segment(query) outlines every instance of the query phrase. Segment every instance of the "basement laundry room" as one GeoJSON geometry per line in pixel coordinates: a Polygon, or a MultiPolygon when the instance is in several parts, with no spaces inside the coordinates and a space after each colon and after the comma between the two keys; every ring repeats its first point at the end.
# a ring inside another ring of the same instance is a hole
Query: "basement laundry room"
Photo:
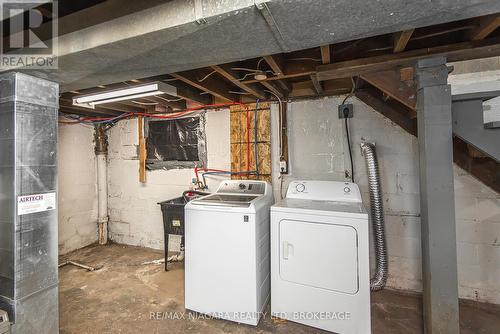
{"type": "Polygon", "coordinates": [[[133,3],[115,0],[59,1],[19,5],[3,3],[3,38],[0,67],[0,334],[107,333],[329,333],[352,334],[383,333],[497,333],[500,322],[500,59],[500,5],[495,1],[416,2],[409,4],[370,0],[363,4],[346,1],[173,1],[151,0],[133,3]],[[32,38],[19,48],[16,29],[32,38]]]}

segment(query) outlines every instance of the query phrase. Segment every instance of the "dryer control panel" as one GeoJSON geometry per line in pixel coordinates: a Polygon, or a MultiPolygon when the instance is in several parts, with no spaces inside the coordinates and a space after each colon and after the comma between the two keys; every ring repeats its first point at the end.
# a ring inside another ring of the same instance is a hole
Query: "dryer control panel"
{"type": "Polygon", "coordinates": [[[362,202],[362,200],[359,188],[355,183],[332,181],[316,181],[300,180],[291,182],[289,185],[286,197],[290,199],[318,200],[321,201],[352,202],[362,202]]]}

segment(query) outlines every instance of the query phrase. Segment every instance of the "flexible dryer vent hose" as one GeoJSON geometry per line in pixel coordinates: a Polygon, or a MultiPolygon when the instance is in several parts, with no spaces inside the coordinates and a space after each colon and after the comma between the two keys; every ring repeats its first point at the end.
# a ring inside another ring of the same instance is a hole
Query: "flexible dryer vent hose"
{"type": "Polygon", "coordinates": [[[387,280],[388,272],[388,260],[386,243],[384,215],[383,209],[382,192],[380,184],[380,178],[377,158],[374,144],[370,143],[361,143],[361,149],[366,162],[368,178],[373,232],[374,236],[374,241],[376,261],[376,268],[374,276],[370,279],[370,287],[371,291],[378,291],[384,288],[387,280]]]}

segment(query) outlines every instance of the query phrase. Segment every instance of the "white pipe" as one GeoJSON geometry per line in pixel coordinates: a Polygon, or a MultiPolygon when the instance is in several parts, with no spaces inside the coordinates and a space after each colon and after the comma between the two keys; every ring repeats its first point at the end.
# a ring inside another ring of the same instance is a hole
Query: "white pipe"
{"type": "Polygon", "coordinates": [[[97,174],[98,196],[98,216],[99,238],[99,244],[103,245],[107,244],[108,236],[108,202],[107,179],[107,155],[104,153],[100,153],[96,155],[97,161],[97,174]]]}

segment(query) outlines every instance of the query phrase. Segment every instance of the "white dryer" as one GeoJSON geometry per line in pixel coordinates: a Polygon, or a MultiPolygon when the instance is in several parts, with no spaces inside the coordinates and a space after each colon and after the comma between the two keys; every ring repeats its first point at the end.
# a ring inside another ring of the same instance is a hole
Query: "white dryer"
{"type": "Polygon", "coordinates": [[[270,238],[269,233],[270,207],[274,202],[271,186],[263,181],[230,180],[222,182],[216,193],[189,202],[185,208],[185,308],[219,318],[256,326],[268,302],[270,293],[270,238]]]}
{"type": "Polygon", "coordinates": [[[289,184],[286,199],[271,207],[271,311],[274,316],[301,323],[314,327],[342,334],[354,333],[363,334],[371,333],[370,314],[369,249],[369,232],[368,215],[362,203],[359,187],[355,183],[324,181],[295,181],[289,184]]]}

